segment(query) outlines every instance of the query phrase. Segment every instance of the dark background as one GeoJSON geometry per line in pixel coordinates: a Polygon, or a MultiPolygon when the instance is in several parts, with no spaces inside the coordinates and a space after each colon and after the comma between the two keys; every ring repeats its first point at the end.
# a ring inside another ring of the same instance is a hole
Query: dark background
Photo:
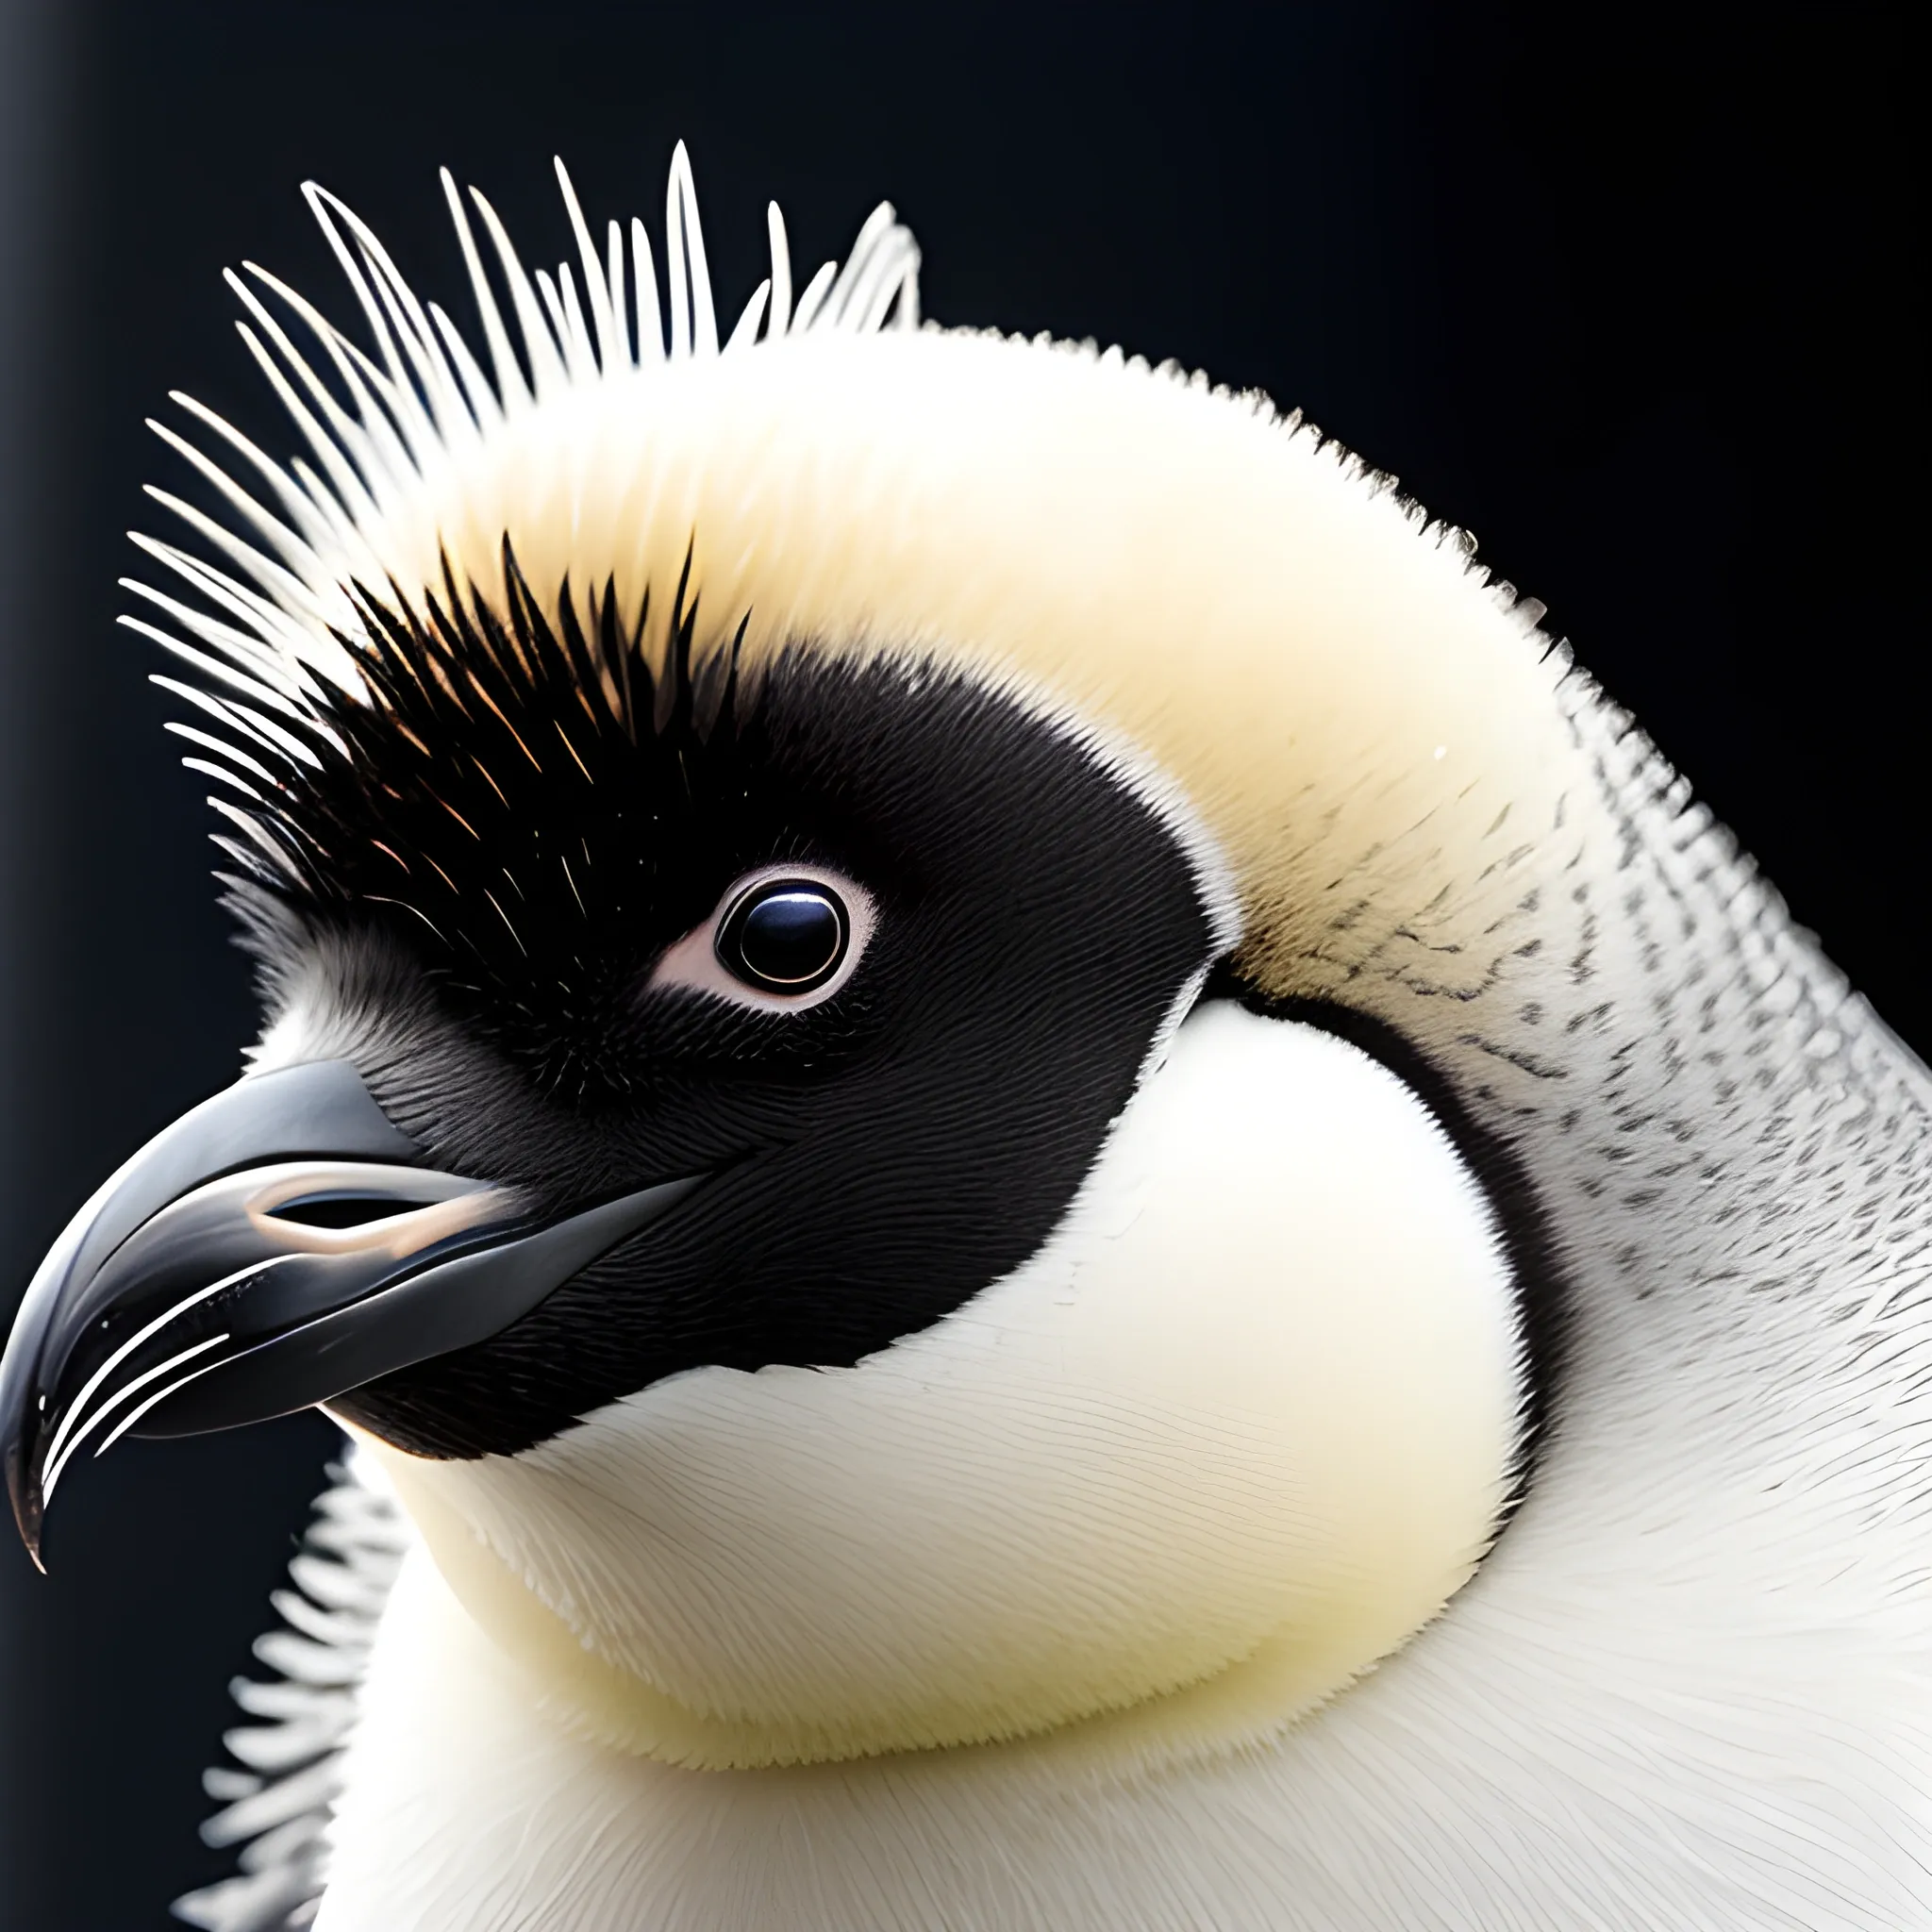
{"type": "MultiPolygon", "coordinates": [[[[1050,8],[334,4],[284,0],[0,0],[0,1318],[68,1212],[135,1143],[232,1074],[252,1021],[245,972],[212,905],[201,782],[175,766],[150,646],[114,627],[125,525],[164,526],[138,487],[182,476],[140,424],[178,385],[289,449],[230,326],[222,266],[255,257],[347,319],[348,301],[294,192],[312,174],[371,218],[419,287],[468,309],[433,171],[443,161],[491,194],[529,259],[566,252],[548,159],[565,154],[593,223],[640,211],[658,232],[671,142],[691,143],[721,309],[733,313],[760,274],[765,197],[784,201],[801,280],[889,192],[924,242],[925,309],[941,319],[1114,340],[1298,406],[1481,540],[1484,559],[1551,606],[1551,622],[1697,782],[1890,1022],[1924,1048],[1932,1039],[1923,963],[1928,669],[1918,472],[1926,434],[1923,299],[1909,292],[1921,219],[1905,11],[1763,7],[1731,16],[1480,5],[1050,8]]],[[[198,1783],[333,1432],[309,1417],[225,1440],[123,1446],[61,1497],[44,1581],[0,1538],[0,1929],[103,1932],[160,1926],[165,1899],[222,1869],[197,1843],[198,1783]]]]}

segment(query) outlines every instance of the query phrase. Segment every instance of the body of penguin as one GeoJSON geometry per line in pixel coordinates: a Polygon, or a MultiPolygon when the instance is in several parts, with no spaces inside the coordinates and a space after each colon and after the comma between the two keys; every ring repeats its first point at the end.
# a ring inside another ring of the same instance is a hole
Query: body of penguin
{"type": "Polygon", "coordinates": [[[268,1021],[245,1077],[142,1149],[76,1218],[30,1291],[4,1371],[8,1481],[29,1542],[63,1473],[125,1430],[185,1434],[324,1402],[357,1437],[357,1474],[325,1513],[325,1550],[396,1563],[392,1588],[312,1556],[248,1775],[227,1774],[243,1874],[183,1907],[201,1924],[373,1932],[1533,1932],[1631,1927],[1849,1932],[1932,1924],[1932,1401],[1926,1075],[1830,970],[1648,744],[1448,531],[1298,420],[1110,351],[918,325],[914,248],[887,210],[796,296],[774,212],[773,277],[722,349],[681,152],[659,291],[641,227],[597,246],[568,193],[575,265],[528,275],[482,200],[450,200],[481,315],[478,344],[411,291],[352,215],[314,197],[364,315],[365,348],[265,275],[240,278],[248,339],[307,441],[284,465],[204,411],[178,444],[226,508],[194,508],[141,620],[192,660],[194,761],[220,778],[228,891],[259,964],[268,1021]]]}

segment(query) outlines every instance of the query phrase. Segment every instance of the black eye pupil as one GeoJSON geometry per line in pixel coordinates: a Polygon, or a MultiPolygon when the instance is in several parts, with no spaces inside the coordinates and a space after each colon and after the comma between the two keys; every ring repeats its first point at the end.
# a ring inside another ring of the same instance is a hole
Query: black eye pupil
{"type": "Polygon", "coordinates": [[[791,994],[805,993],[822,985],[837,972],[848,945],[848,923],[844,907],[831,889],[811,881],[773,880],[751,890],[730,911],[720,929],[716,949],[721,962],[738,978],[758,990],[791,994]]]}

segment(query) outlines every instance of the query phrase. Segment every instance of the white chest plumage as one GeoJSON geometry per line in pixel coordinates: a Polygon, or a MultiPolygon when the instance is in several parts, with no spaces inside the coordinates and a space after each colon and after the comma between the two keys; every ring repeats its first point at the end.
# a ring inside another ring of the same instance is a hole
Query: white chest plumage
{"type": "Polygon", "coordinates": [[[1900,1822],[1924,1824],[1926,1766],[1899,1720],[1897,1670],[1870,1646],[1832,1642],[1801,1626],[1731,1632],[1713,1599],[1705,1629],[1687,1635],[1674,1600],[1640,1622],[1626,1594],[1618,1682],[1580,1678],[1574,1625],[1589,1578],[1530,1586],[1499,1556],[1444,1622],[1273,1748],[1120,1778],[1044,1779],[1008,1760],[959,1754],[756,1773],[695,1773],[621,1754],[575,1737],[541,1709],[541,1690],[479,1633],[421,1555],[407,1566],[376,1656],[319,1932],[504,1932],[532,1926],[594,1932],[1358,1932],[1644,1926],[1700,1932],[1865,1932],[1923,1923],[1925,1876],[1900,1822]]]}

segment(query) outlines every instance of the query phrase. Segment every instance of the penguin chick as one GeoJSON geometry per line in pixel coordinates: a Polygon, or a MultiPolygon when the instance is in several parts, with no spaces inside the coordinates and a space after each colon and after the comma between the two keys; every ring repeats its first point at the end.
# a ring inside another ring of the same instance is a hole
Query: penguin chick
{"type": "Polygon", "coordinates": [[[308,444],[284,465],[203,408],[166,437],[225,501],[219,517],[170,496],[195,546],[142,541],[175,582],[131,621],[191,662],[192,765],[219,779],[227,895],[258,964],[268,1023],[244,1077],[149,1143],[80,1212],[36,1278],[0,1373],[8,1491],[30,1547],[75,1456],[324,1404],[358,1444],[334,1542],[392,1589],[309,1565],[293,1674],[311,1686],[361,1674],[353,1728],[310,1725],[305,1785],[241,1784],[222,1834],[303,1830],[183,1910],[201,1925],[435,1932],[1035,1928],[1047,1932],[1563,1926],[1897,1927],[1924,1918],[1931,1838],[1924,1072],[1841,984],[1655,753],[1450,531],[1299,420],[1116,352],[919,325],[914,243],[886,208],[796,297],[775,209],[772,273],[722,348],[683,150],[667,200],[665,303],[641,226],[598,249],[564,180],[577,262],[527,275],[487,202],[445,187],[481,325],[478,351],[334,199],[311,189],[371,347],[259,270],[235,278],[246,340],[308,444]]]}

